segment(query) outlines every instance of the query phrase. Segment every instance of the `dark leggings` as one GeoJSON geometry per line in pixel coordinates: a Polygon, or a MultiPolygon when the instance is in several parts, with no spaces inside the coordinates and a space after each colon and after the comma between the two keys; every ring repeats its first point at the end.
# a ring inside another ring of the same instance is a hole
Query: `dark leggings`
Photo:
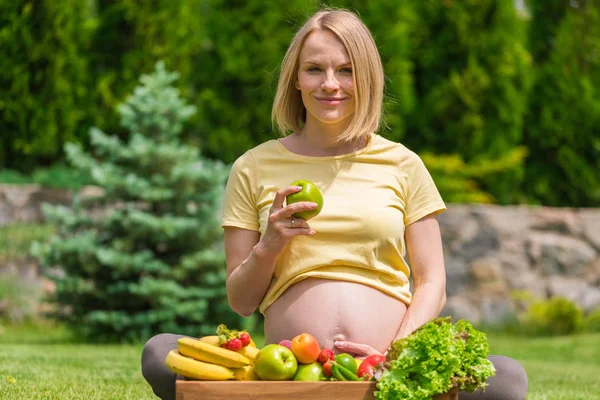
{"type": "MultiPolygon", "coordinates": [[[[165,333],[152,337],[146,344],[143,350],[141,363],[143,376],[150,385],[157,396],[163,400],[175,400],[175,383],[178,376],[165,366],[164,360],[169,351],[177,348],[177,339],[185,336],[165,333]]],[[[460,392],[459,400],[525,400],[528,387],[528,380],[525,370],[518,362],[510,358],[502,356],[490,356],[489,358],[496,368],[496,375],[488,380],[488,386],[484,392],[478,391],[472,393],[460,392]]]]}

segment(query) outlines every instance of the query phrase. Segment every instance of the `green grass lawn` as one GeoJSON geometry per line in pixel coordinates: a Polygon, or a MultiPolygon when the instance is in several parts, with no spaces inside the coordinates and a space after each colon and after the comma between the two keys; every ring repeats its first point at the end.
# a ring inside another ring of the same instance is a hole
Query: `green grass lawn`
{"type": "MultiPolygon", "coordinates": [[[[0,331],[0,399],[5,400],[28,400],[45,399],[58,400],[156,399],[141,375],[139,363],[142,345],[104,345],[74,344],[67,330],[50,327],[4,327],[0,331]]],[[[546,338],[529,338],[488,335],[492,353],[510,356],[520,361],[528,372],[530,380],[529,400],[600,400],[600,333],[566,337],[546,338]]],[[[256,344],[262,345],[259,337],[256,344]]]]}
{"type": "Polygon", "coordinates": [[[529,375],[529,391],[528,400],[600,400],[600,333],[550,338],[517,338],[513,337],[488,335],[491,353],[509,356],[521,362],[529,375]]]}
{"type": "Polygon", "coordinates": [[[72,344],[70,336],[65,330],[39,329],[20,329],[4,327],[0,337],[0,400],[62,400],[156,399],[151,390],[145,383],[141,374],[139,359],[143,345],[106,345],[72,344]]]}

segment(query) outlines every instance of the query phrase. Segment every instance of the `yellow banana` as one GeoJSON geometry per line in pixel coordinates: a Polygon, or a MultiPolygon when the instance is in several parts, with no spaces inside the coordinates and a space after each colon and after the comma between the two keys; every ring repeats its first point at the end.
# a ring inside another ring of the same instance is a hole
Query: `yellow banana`
{"type": "Polygon", "coordinates": [[[223,366],[207,363],[183,356],[176,350],[171,350],[168,354],[165,360],[167,367],[177,374],[190,378],[202,380],[209,380],[220,381],[235,379],[235,371],[223,366]]]}
{"type": "Polygon", "coordinates": [[[206,362],[231,368],[240,368],[250,364],[250,360],[245,356],[236,352],[226,349],[192,338],[183,337],[183,338],[178,339],[178,349],[181,354],[185,356],[191,357],[197,360],[206,362]]]}
{"type": "MultiPolygon", "coordinates": [[[[242,349],[236,352],[246,357],[250,360],[250,364],[254,365],[254,360],[259,351],[259,350],[254,343],[255,342],[251,342],[248,346],[242,347],[242,349]]],[[[206,343],[216,346],[220,345],[219,344],[219,340],[218,336],[207,336],[199,338],[199,340],[206,343]]]]}
{"type": "Polygon", "coordinates": [[[254,365],[254,361],[256,357],[260,350],[255,347],[251,347],[249,344],[248,346],[244,347],[237,352],[238,353],[244,356],[249,359],[251,365],[254,365]]]}
{"type": "Polygon", "coordinates": [[[256,373],[255,370],[254,366],[250,365],[251,366],[246,366],[242,368],[236,369],[235,370],[235,380],[248,381],[253,381],[260,380],[260,379],[256,373]]]}
{"type": "MultiPolygon", "coordinates": [[[[219,344],[219,337],[215,335],[211,335],[213,336],[206,336],[199,338],[199,340],[208,343],[218,346],[219,344]]],[[[251,339],[250,343],[247,347],[252,347],[256,348],[256,346],[255,342],[251,339]]]]}
{"type": "Polygon", "coordinates": [[[217,336],[205,336],[198,339],[200,340],[200,341],[217,346],[219,346],[219,337],[217,336]]]}

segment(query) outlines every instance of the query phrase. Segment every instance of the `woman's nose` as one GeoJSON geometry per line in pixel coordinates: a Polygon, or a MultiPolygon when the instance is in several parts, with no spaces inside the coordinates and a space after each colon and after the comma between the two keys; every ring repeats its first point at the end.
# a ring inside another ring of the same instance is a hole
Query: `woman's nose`
{"type": "Polygon", "coordinates": [[[339,83],[334,73],[332,72],[330,73],[326,73],[323,80],[322,84],[322,88],[325,90],[329,91],[336,90],[339,88],[339,83]]]}

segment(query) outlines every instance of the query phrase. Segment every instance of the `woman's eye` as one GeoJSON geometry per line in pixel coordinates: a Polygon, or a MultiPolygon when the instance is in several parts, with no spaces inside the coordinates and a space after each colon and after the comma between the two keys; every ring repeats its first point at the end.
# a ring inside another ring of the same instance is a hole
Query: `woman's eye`
{"type": "Polygon", "coordinates": [[[320,70],[320,68],[318,67],[311,67],[307,70],[310,72],[319,72],[320,70]]]}
{"type": "Polygon", "coordinates": [[[347,74],[352,74],[352,69],[350,68],[343,68],[342,67],[341,72],[347,74]]]}

